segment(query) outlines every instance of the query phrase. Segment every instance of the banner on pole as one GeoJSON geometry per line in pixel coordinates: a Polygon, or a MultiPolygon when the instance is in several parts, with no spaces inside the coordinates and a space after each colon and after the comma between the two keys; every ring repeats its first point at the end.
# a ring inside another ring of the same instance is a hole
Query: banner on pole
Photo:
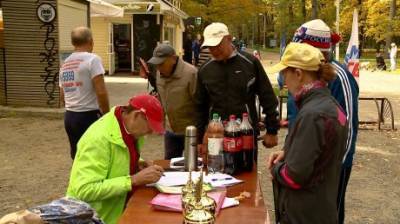
{"type": "Polygon", "coordinates": [[[358,82],[359,76],[359,42],[358,21],[358,12],[356,8],[354,11],[353,17],[352,30],[350,39],[348,47],[346,52],[345,59],[345,63],[348,69],[353,75],[356,79],[358,82]]]}

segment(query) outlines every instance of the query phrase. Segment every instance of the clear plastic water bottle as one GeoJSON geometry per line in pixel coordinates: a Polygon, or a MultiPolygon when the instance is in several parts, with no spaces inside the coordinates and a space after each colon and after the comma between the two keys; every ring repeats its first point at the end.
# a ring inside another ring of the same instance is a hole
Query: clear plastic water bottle
{"type": "Polygon", "coordinates": [[[224,128],[222,123],[218,115],[219,114],[214,113],[213,118],[210,122],[207,129],[207,142],[208,162],[207,167],[208,165],[208,171],[212,173],[221,172],[223,172],[224,167],[223,152],[223,146],[224,128]]]}

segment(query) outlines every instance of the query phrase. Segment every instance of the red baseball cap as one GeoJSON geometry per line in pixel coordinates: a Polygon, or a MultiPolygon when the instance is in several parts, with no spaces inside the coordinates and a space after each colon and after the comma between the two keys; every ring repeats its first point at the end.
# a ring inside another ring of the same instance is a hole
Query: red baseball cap
{"type": "Polygon", "coordinates": [[[129,104],[134,108],[142,111],[145,115],[152,131],[158,134],[163,134],[165,131],[163,124],[164,116],[162,107],[160,101],[155,97],[151,95],[147,94],[143,94],[141,95],[137,95],[133,97],[129,100],[129,104]]]}

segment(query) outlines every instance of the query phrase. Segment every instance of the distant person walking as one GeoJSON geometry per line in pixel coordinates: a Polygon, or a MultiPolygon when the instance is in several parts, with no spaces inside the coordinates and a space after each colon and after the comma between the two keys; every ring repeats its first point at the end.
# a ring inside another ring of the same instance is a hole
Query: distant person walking
{"type": "Polygon", "coordinates": [[[190,64],[194,63],[193,62],[193,58],[192,41],[192,36],[191,34],[187,34],[186,39],[183,43],[183,49],[184,51],[183,60],[190,64]]]}
{"type": "Polygon", "coordinates": [[[391,71],[395,71],[396,69],[396,65],[397,51],[397,47],[395,43],[392,43],[391,45],[390,54],[389,52],[390,57],[390,61],[391,67],[390,66],[391,71]]]}
{"type": "Polygon", "coordinates": [[[64,118],[65,129],[69,139],[71,151],[70,150],[71,158],[74,159],[77,149],[77,143],[89,126],[93,123],[103,114],[109,112],[109,104],[108,95],[103,76],[105,72],[100,57],[92,53],[93,47],[93,39],[91,30],[86,27],[76,27],[71,33],[71,42],[74,47],[74,51],[65,61],[61,68],[59,75],[59,82],[61,102],[64,103],[66,111],[64,118]]]}
{"type": "Polygon", "coordinates": [[[201,52],[202,36],[199,34],[198,34],[196,39],[194,40],[192,44],[193,56],[193,60],[194,60],[193,62],[195,66],[198,66],[200,53],[201,52]]]}
{"type": "Polygon", "coordinates": [[[261,61],[261,56],[259,51],[258,50],[254,50],[253,52],[253,56],[259,60],[261,61]]]}

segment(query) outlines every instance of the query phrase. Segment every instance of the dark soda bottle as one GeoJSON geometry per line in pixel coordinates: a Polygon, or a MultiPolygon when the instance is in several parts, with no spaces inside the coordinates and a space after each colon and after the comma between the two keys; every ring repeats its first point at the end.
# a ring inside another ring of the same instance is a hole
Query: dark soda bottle
{"type": "Polygon", "coordinates": [[[236,121],[236,117],[233,115],[231,115],[228,123],[225,129],[224,134],[223,144],[224,156],[224,172],[231,175],[238,173],[240,171],[242,162],[240,158],[242,157],[242,142],[241,133],[238,125],[236,121]]]}
{"type": "Polygon", "coordinates": [[[249,121],[248,113],[243,113],[243,119],[241,125],[240,123],[240,128],[242,136],[243,146],[242,153],[243,157],[242,164],[242,169],[245,171],[252,171],[254,162],[254,149],[255,151],[254,142],[254,131],[249,121]]]}

